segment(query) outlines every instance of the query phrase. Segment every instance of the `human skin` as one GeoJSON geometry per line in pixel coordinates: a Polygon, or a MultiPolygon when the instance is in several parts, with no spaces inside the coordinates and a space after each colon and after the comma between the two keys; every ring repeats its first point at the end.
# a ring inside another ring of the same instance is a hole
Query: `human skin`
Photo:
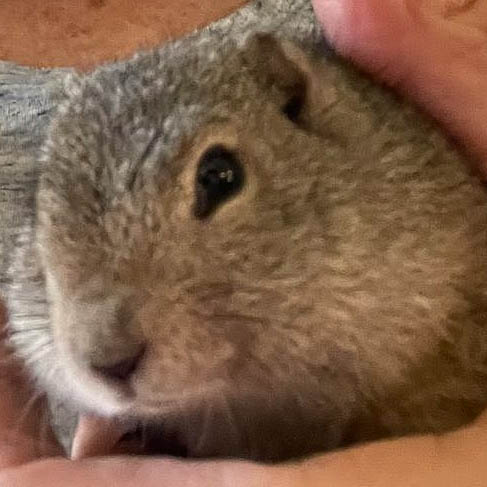
{"type": "MultiPolygon", "coordinates": [[[[31,393],[22,378],[18,365],[10,358],[5,347],[0,347],[0,486],[17,487],[105,486],[112,485],[123,487],[245,487],[311,487],[318,486],[349,487],[409,487],[413,486],[444,487],[467,487],[484,485],[487,481],[487,413],[463,429],[440,436],[431,435],[384,441],[316,457],[299,464],[271,467],[242,462],[190,462],[120,457],[90,458],[80,461],[69,461],[61,457],[59,447],[47,432],[39,442],[42,403],[23,414],[25,402],[31,393]]],[[[440,121],[475,157],[483,174],[487,178],[487,123],[487,73],[487,1],[393,0],[315,0],[315,8],[328,36],[341,52],[381,79],[385,80],[414,99],[440,121]],[[455,4],[456,10],[446,9],[455,4]]]]}

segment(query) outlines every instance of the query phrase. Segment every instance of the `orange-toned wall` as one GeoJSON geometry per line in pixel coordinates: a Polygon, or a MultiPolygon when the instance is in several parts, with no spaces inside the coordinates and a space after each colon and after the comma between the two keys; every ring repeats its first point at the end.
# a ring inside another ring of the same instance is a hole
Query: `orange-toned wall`
{"type": "Polygon", "coordinates": [[[245,0],[30,0],[0,0],[0,59],[35,66],[76,66],[80,68],[89,68],[98,63],[128,56],[138,48],[155,45],[171,37],[175,37],[223,16],[245,3],[245,0]]]}

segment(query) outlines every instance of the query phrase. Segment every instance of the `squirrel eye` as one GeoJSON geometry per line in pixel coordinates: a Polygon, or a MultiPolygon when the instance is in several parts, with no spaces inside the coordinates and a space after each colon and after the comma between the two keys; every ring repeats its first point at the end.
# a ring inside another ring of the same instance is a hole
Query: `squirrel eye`
{"type": "Polygon", "coordinates": [[[243,185],[244,176],[242,167],[236,155],[231,151],[222,146],[218,145],[212,147],[204,153],[199,162],[196,176],[194,214],[197,218],[202,219],[207,217],[220,205],[239,192],[243,185]]]}
{"type": "Polygon", "coordinates": [[[304,96],[300,94],[296,94],[292,96],[282,108],[283,113],[288,119],[294,123],[298,123],[305,101],[304,96]]]}

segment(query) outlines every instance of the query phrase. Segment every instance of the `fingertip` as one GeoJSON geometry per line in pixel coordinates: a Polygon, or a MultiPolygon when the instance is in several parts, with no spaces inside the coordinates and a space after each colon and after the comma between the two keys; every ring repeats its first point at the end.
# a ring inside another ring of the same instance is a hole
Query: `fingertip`
{"type": "Polygon", "coordinates": [[[343,56],[350,58],[366,69],[375,73],[385,71],[397,61],[399,53],[414,35],[415,29],[415,23],[411,17],[406,1],[402,0],[313,0],[314,10],[326,37],[343,56]]]}
{"type": "Polygon", "coordinates": [[[334,43],[343,44],[345,41],[340,42],[337,38],[342,34],[346,34],[347,30],[347,20],[346,16],[347,6],[347,2],[338,0],[312,0],[315,13],[322,27],[327,38],[334,43]]]}

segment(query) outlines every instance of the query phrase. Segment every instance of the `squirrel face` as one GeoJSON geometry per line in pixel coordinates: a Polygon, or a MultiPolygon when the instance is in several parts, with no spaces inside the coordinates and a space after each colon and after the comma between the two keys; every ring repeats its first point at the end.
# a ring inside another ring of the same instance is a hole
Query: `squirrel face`
{"type": "MultiPolygon", "coordinates": [[[[320,256],[331,243],[326,237],[326,199],[320,196],[323,158],[336,159],[340,149],[323,142],[317,135],[305,129],[306,113],[308,77],[273,38],[259,37],[244,51],[208,66],[205,75],[211,84],[192,96],[206,103],[194,116],[196,128],[166,143],[163,128],[174,119],[162,117],[163,90],[144,96],[144,85],[132,100],[127,84],[118,86],[118,102],[102,100],[110,90],[103,86],[84,87],[80,96],[56,122],[47,150],[49,164],[39,190],[39,241],[52,303],[53,331],[75,371],[85,377],[87,390],[91,381],[117,392],[116,404],[124,408],[123,390],[132,389],[143,412],[144,405],[206,387],[224,387],[228,380],[245,388],[250,377],[259,378],[264,392],[280,374],[285,382],[292,363],[281,363],[284,350],[300,355],[298,337],[278,343],[276,332],[282,329],[304,320],[323,290],[315,280],[324,271],[320,256]],[[265,370],[271,360],[278,360],[270,377],[265,370]],[[132,371],[114,370],[123,362],[132,371]],[[307,297],[296,304],[296,293],[307,297]],[[265,61],[272,61],[276,66],[265,66],[265,61]]],[[[194,80],[183,79],[179,90],[190,89],[194,80]]],[[[181,108],[177,103],[168,117],[175,117],[181,108]]],[[[192,110],[189,100],[181,109],[192,110]]]]}
{"type": "MultiPolygon", "coordinates": [[[[275,438],[298,429],[324,432],[306,446],[311,449],[342,444],[373,401],[388,401],[386,391],[424,376],[418,365],[440,345],[439,333],[457,297],[448,283],[461,280],[477,263],[469,237],[482,219],[472,199],[482,200],[476,188],[443,137],[411,109],[362,78],[339,61],[318,62],[293,45],[265,36],[254,37],[244,49],[218,54],[202,45],[195,51],[142,59],[139,73],[121,71],[117,77],[99,75],[75,81],[53,124],[45,148],[46,167],[38,191],[37,243],[49,300],[53,353],[80,409],[152,420],[225,402],[240,410],[247,408],[249,418],[280,416],[275,438]],[[469,204],[473,222],[465,227],[457,211],[469,204]],[[445,239],[459,224],[464,238],[445,239]]],[[[62,396],[62,381],[47,386],[62,396]]],[[[219,448],[202,447],[203,454],[219,448]]]]}

